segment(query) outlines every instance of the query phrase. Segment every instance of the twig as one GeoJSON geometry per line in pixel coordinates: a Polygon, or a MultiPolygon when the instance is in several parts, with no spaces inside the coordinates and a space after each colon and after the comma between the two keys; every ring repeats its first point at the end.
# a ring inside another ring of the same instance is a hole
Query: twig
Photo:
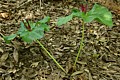
{"type": "Polygon", "coordinates": [[[28,3],[32,1],[33,0],[29,0],[25,2],[24,3],[19,5],[19,6],[16,7],[19,8],[22,6],[23,6],[28,3]]]}
{"type": "Polygon", "coordinates": [[[40,10],[41,8],[41,2],[43,1],[39,0],[40,2],[40,10]]]}

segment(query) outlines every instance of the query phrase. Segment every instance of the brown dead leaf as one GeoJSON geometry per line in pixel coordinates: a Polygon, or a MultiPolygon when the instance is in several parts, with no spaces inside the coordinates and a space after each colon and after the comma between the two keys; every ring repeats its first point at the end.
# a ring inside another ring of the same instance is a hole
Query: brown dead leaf
{"type": "Polygon", "coordinates": [[[4,53],[2,52],[4,52],[2,48],[0,48],[0,52],[4,53]]]}
{"type": "Polygon", "coordinates": [[[9,17],[9,13],[5,12],[1,12],[3,13],[0,13],[0,17],[6,19],[9,17]]]}
{"type": "Polygon", "coordinates": [[[32,19],[33,17],[33,13],[30,13],[26,15],[25,19],[32,19]]]}
{"type": "Polygon", "coordinates": [[[73,75],[70,76],[75,76],[79,74],[83,73],[83,71],[77,71],[71,74],[73,75]]]}
{"type": "Polygon", "coordinates": [[[92,76],[89,70],[87,69],[84,70],[89,74],[89,80],[93,80],[92,76]]]}
{"type": "Polygon", "coordinates": [[[39,63],[40,62],[33,62],[31,65],[31,67],[37,67],[39,63]]]}
{"type": "Polygon", "coordinates": [[[14,59],[16,62],[17,64],[18,60],[18,52],[16,48],[15,47],[13,54],[14,59]]]}
{"type": "Polygon", "coordinates": [[[8,53],[6,53],[2,55],[0,59],[2,63],[3,62],[8,58],[8,53]]]}

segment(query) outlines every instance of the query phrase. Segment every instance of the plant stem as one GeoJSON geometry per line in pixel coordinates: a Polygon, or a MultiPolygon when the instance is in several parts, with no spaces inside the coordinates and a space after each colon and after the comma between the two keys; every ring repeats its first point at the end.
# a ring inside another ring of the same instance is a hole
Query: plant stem
{"type": "Polygon", "coordinates": [[[78,51],[77,56],[75,60],[74,67],[74,69],[78,60],[78,58],[80,55],[82,48],[83,50],[83,46],[84,42],[83,44],[84,40],[84,20],[82,23],[82,37],[80,42],[80,46],[78,51]]]}
{"type": "Polygon", "coordinates": [[[50,52],[47,51],[47,50],[38,39],[37,42],[42,48],[50,57],[52,60],[53,58],[53,60],[61,70],[63,70],[66,74],[66,71],[64,69],[56,60],[50,53],[50,52]]]}

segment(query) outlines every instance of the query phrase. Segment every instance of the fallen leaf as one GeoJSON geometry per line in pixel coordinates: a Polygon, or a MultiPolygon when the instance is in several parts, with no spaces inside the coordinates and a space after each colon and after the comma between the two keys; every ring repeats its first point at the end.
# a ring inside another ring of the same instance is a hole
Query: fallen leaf
{"type": "Polygon", "coordinates": [[[0,52],[4,53],[2,52],[4,52],[2,48],[0,48],[0,52]]]}
{"type": "Polygon", "coordinates": [[[10,69],[6,72],[12,73],[16,73],[18,71],[14,68],[12,69],[10,69]]]}
{"type": "Polygon", "coordinates": [[[32,19],[33,17],[33,13],[30,13],[26,15],[25,19],[32,19]]]}
{"type": "Polygon", "coordinates": [[[18,52],[16,48],[15,47],[13,54],[14,59],[16,62],[17,64],[18,60],[18,52]]]}
{"type": "Polygon", "coordinates": [[[89,70],[87,69],[84,70],[89,74],[89,80],[93,80],[92,76],[89,70]]]}
{"type": "Polygon", "coordinates": [[[5,12],[1,13],[0,12],[0,17],[4,18],[8,18],[9,17],[9,13],[5,12]]]}
{"type": "Polygon", "coordinates": [[[6,53],[2,55],[0,59],[2,63],[3,62],[8,58],[8,53],[6,53]]]}
{"type": "Polygon", "coordinates": [[[71,74],[73,75],[70,76],[75,76],[79,74],[83,73],[83,71],[77,71],[71,74]]]}
{"type": "Polygon", "coordinates": [[[37,67],[39,63],[40,62],[33,62],[31,65],[31,67],[37,67]]]}
{"type": "Polygon", "coordinates": [[[106,41],[105,37],[101,37],[99,41],[104,42],[106,41]]]}

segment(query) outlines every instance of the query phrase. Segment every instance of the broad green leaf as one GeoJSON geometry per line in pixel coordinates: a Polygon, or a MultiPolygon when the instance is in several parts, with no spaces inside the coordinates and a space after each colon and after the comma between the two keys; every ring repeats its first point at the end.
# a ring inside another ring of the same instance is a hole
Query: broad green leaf
{"type": "Polygon", "coordinates": [[[41,25],[37,26],[36,26],[31,30],[33,31],[26,30],[20,31],[23,32],[19,34],[23,41],[28,42],[29,43],[34,41],[38,39],[41,39],[43,37],[44,33],[44,31],[48,31],[49,30],[49,26],[46,24],[42,23],[41,25]]]}
{"type": "Polygon", "coordinates": [[[45,23],[49,21],[50,19],[50,17],[48,16],[43,19],[37,22],[44,23],[45,23]]]}
{"type": "Polygon", "coordinates": [[[30,36],[32,40],[42,39],[41,38],[43,37],[44,33],[43,31],[42,31],[38,33],[34,31],[30,33],[30,36]]]}
{"type": "Polygon", "coordinates": [[[28,33],[24,34],[24,36],[19,36],[23,39],[22,40],[29,43],[33,41],[33,39],[31,39],[29,31],[28,33]]]}
{"type": "Polygon", "coordinates": [[[93,16],[87,16],[89,17],[85,16],[83,19],[83,21],[87,22],[87,23],[91,22],[96,18],[93,16]]]}
{"type": "Polygon", "coordinates": [[[83,13],[79,10],[77,9],[73,9],[72,11],[72,15],[76,17],[80,17],[78,18],[83,17],[81,16],[85,14],[83,13]]]}
{"type": "Polygon", "coordinates": [[[72,20],[73,16],[73,14],[70,15],[65,17],[63,17],[58,19],[57,25],[60,26],[67,23],[68,21],[72,20]]]}
{"type": "Polygon", "coordinates": [[[50,27],[46,24],[41,24],[40,27],[44,28],[44,31],[49,31],[50,29],[50,27]]]}
{"type": "Polygon", "coordinates": [[[78,17],[84,19],[82,20],[86,22],[90,22],[96,17],[88,14],[84,14],[86,13],[79,11],[81,10],[74,9],[72,12],[73,16],[78,17]]]}
{"type": "Polygon", "coordinates": [[[27,31],[23,31],[20,35],[19,33],[20,37],[26,36],[29,32],[28,29],[27,31]]]}
{"type": "Polygon", "coordinates": [[[31,37],[34,36],[33,38],[37,39],[41,39],[42,38],[44,34],[44,30],[41,30],[41,28],[35,28],[31,33],[31,37]]]}
{"type": "Polygon", "coordinates": [[[28,31],[27,30],[25,27],[23,22],[21,22],[20,25],[20,27],[17,33],[18,34],[20,34],[24,32],[24,31],[28,31]]]}
{"type": "Polygon", "coordinates": [[[102,23],[110,27],[114,26],[113,25],[111,12],[110,14],[109,12],[107,13],[108,12],[104,13],[104,15],[97,18],[102,22],[102,23]]]}
{"type": "Polygon", "coordinates": [[[31,29],[34,29],[36,27],[36,23],[35,23],[31,21],[29,21],[29,22],[31,29]]]}
{"type": "Polygon", "coordinates": [[[10,43],[10,41],[14,39],[17,35],[16,34],[12,34],[8,36],[3,36],[4,39],[6,43],[10,43]]]}
{"type": "Polygon", "coordinates": [[[64,17],[58,19],[57,24],[59,26],[60,26],[67,23],[68,21],[72,20],[73,17],[81,17],[82,13],[82,12],[79,11],[81,10],[73,9],[72,12],[73,13],[68,16],[64,17]]]}
{"type": "Polygon", "coordinates": [[[23,41],[30,43],[34,41],[36,39],[34,38],[35,34],[33,37],[32,32],[26,32],[25,34],[21,36],[23,41]]]}
{"type": "Polygon", "coordinates": [[[88,23],[93,21],[96,17],[95,15],[87,14],[87,13],[84,15],[82,15],[82,18],[84,22],[88,23]]]}
{"type": "Polygon", "coordinates": [[[92,9],[88,12],[87,11],[86,16],[82,19],[86,22],[90,22],[95,19],[95,20],[99,21],[108,26],[111,27],[113,26],[112,17],[112,15],[110,11],[108,11],[108,9],[100,5],[96,4],[95,4],[92,9]]]}
{"type": "Polygon", "coordinates": [[[12,34],[8,36],[4,36],[5,39],[10,40],[14,39],[16,36],[16,34],[12,34]]]}
{"type": "Polygon", "coordinates": [[[45,32],[40,32],[39,34],[33,31],[34,32],[30,32],[23,36],[22,35],[22,40],[29,43],[34,41],[43,37],[44,33],[45,32]]]}
{"type": "Polygon", "coordinates": [[[30,31],[23,32],[20,36],[21,38],[22,36],[22,40],[26,42],[30,42],[29,43],[38,39],[41,39],[42,38],[44,34],[44,30],[42,30],[39,28],[35,28],[34,30],[30,31]]]}

